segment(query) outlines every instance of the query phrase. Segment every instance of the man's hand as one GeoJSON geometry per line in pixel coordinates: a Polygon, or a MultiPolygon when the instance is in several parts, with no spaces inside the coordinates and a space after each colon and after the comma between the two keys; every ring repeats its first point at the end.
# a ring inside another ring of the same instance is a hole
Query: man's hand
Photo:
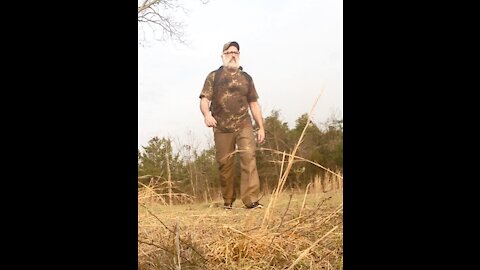
{"type": "Polygon", "coordinates": [[[210,114],[209,107],[210,102],[206,97],[202,97],[200,101],[200,109],[201,111],[204,116],[204,121],[207,127],[216,127],[217,122],[214,117],[210,114]]]}
{"type": "Polygon", "coordinates": [[[216,127],[217,122],[213,116],[212,116],[208,113],[207,113],[204,119],[204,121],[207,127],[216,127]]]}
{"type": "Polygon", "coordinates": [[[257,133],[257,142],[261,144],[262,143],[264,142],[265,138],[265,130],[262,128],[258,130],[257,133]]]}

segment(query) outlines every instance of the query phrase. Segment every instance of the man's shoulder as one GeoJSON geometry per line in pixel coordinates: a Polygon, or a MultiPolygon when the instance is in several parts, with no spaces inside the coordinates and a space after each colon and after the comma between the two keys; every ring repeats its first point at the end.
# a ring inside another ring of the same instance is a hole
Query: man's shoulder
{"type": "Polygon", "coordinates": [[[207,77],[211,77],[215,75],[216,73],[221,71],[223,67],[222,65],[221,67],[214,70],[210,71],[207,77]]]}
{"type": "Polygon", "coordinates": [[[241,70],[241,74],[243,74],[247,79],[252,80],[251,74],[250,76],[246,71],[245,72],[242,68],[241,70]]]}
{"type": "Polygon", "coordinates": [[[214,78],[216,73],[217,73],[217,70],[212,70],[214,71],[209,72],[206,79],[209,80],[213,79],[214,78]]]}
{"type": "Polygon", "coordinates": [[[214,73],[222,71],[224,67],[222,66],[220,66],[220,67],[212,71],[211,73],[214,73]]]}

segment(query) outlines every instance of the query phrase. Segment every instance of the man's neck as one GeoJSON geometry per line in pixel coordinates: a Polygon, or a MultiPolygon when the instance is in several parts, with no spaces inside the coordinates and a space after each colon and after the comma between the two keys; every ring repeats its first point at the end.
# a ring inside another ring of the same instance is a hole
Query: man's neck
{"type": "Polygon", "coordinates": [[[224,69],[229,72],[232,73],[238,72],[239,68],[237,67],[224,66],[224,69]]]}

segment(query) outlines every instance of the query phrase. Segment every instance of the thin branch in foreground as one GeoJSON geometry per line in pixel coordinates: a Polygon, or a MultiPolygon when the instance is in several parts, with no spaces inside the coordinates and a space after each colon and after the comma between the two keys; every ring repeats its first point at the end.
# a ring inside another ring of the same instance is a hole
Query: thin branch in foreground
{"type": "MultiPolygon", "coordinates": [[[[170,232],[174,235],[176,234],[175,231],[169,228],[153,213],[144,205],[140,204],[141,206],[145,208],[148,213],[154,217],[170,232]]],[[[189,247],[190,248],[201,257],[204,261],[205,262],[208,260],[199,252],[192,246],[185,242],[183,239],[179,238],[180,242],[189,247]]]]}
{"type": "MultiPolygon", "coordinates": [[[[170,250],[169,250],[166,248],[155,243],[154,243],[152,239],[148,239],[150,240],[150,242],[142,241],[144,240],[137,239],[138,244],[139,243],[148,245],[153,246],[162,250],[172,255],[172,256],[176,255],[170,250]]],[[[199,264],[194,263],[184,256],[180,255],[180,253],[177,255],[180,256],[187,262],[191,265],[199,266],[197,265],[199,264]]],[[[149,256],[148,254],[147,256],[149,256]]]]}
{"type": "MultiPolygon", "coordinates": [[[[286,155],[302,161],[308,162],[331,173],[332,174],[342,179],[343,181],[343,177],[340,175],[325,167],[317,163],[306,159],[301,157],[290,154],[284,154],[286,155]]],[[[261,147],[261,148],[257,149],[260,151],[268,150],[266,151],[272,151],[272,152],[281,154],[284,153],[274,149],[273,149],[261,147]]]]}

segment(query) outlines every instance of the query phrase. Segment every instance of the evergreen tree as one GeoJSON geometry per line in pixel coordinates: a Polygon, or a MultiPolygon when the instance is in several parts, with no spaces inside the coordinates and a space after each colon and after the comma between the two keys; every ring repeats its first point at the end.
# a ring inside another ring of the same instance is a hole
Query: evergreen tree
{"type": "Polygon", "coordinates": [[[148,141],[147,146],[142,146],[144,151],[139,158],[140,162],[139,166],[138,171],[139,176],[146,175],[151,175],[158,176],[163,178],[167,178],[167,155],[170,162],[173,159],[172,154],[172,150],[171,143],[170,139],[168,139],[155,137],[148,141]]]}
{"type": "Polygon", "coordinates": [[[287,154],[291,151],[292,145],[289,138],[289,132],[288,123],[280,121],[280,112],[277,110],[272,110],[270,116],[266,117],[264,121],[264,125],[266,136],[265,143],[258,148],[266,148],[271,150],[259,151],[257,151],[257,169],[259,173],[261,184],[263,185],[262,189],[266,189],[264,185],[268,185],[271,189],[277,184],[281,167],[282,153],[284,150],[287,154]],[[271,151],[275,150],[279,152],[271,151]]]}

